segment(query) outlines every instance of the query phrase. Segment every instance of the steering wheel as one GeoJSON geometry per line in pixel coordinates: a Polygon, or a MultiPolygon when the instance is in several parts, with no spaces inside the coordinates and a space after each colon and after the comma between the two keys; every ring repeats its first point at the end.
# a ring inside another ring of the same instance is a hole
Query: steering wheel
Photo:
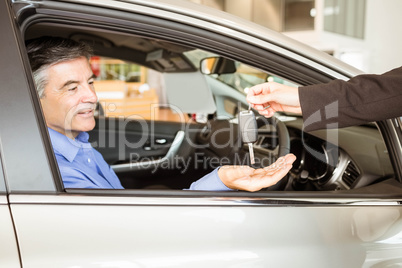
{"type": "MultiPolygon", "coordinates": [[[[290,152],[290,138],[289,133],[285,124],[280,120],[276,117],[267,118],[262,116],[256,118],[259,131],[259,137],[264,134],[261,133],[264,127],[270,127],[268,128],[274,127],[276,130],[278,140],[278,144],[274,149],[264,148],[263,150],[269,155],[274,155],[278,158],[284,156],[290,152]]],[[[276,184],[264,189],[270,191],[275,190],[279,190],[283,189],[286,185],[287,181],[287,177],[281,180],[276,184]]]]}
{"type": "MultiPolygon", "coordinates": [[[[278,151],[277,156],[278,158],[284,156],[290,152],[290,138],[289,133],[285,124],[280,120],[276,117],[267,118],[262,116],[258,116],[256,119],[257,121],[257,125],[259,129],[267,125],[275,127],[277,132],[279,142],[278,143],[278,151]]],[[[267,150],[273,153],[274,153],[274,150],[266,149],[267,150]]]]}
{"type": "MultiPolygon", "coordinates": [[[[199,145],[206,148],[205,153],[211,156],[222,158],[226,158],[229,156],[234,165],[239,165],[239,162],[236,162],[236,156],[241,150],[244,154],[243,144],[240,137],[239,128],[237,125],[225,119],[211,119],[207,123],[198,134],[196,140],[199,145]]],[[[278,144],[272,149],[266,148],[258,149],[259,141],[255,147],[256,156],[260,155],[265,157],[272,155],[276,158],[284,156],[290,152],[290,140],[289,133],[285,124],[276,117],[267,118],[260,116],[256,118],[259,132],[259,137],[263,136],[264,129],[265,125],[267,132],[271,132],[271,128],[275,128],[277,135],[278,144]]],[[[275,185],[267,188],[267,190],[276,190],[283,189],[286,185],[287,180],[284,178],[275,185]]],[[[241,164],[244,162],[240,160],[241,164]]]]}

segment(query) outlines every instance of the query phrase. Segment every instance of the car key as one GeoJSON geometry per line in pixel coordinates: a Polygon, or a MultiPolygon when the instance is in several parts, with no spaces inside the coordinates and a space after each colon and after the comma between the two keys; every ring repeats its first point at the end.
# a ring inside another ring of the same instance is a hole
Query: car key
{"type": "Polygon", "coordinates": [[[249,150],[250,159],[251,165],[255,163],[254,155],[253,142],[254,144],[257,140],[258,136],[258,131],[256,119],[254,114],[251,110],[251,106],[249,106],[249,109],[245,111],[241,111],[239,114],[239,126],[241,134],[241,137],[243,142],[248,144],[249,150]]]}

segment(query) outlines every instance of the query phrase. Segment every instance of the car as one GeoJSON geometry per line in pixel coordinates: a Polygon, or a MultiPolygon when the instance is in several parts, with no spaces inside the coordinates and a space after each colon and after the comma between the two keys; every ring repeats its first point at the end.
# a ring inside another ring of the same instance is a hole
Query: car
{"type": "Polygon", "coordinates": [[[7,0],[0,3],[1,51],[0,90],[0,262],[2,267],[92,267],[394,267],[402,265],[402,118],[395,118],[346,128],[303,132],[303,120],[299,115],[280,113],[270,120],[255,113],[258,124],[258,140],[254,146],[257,167],[267,166],[280,156],[290,152],[296,155],[297,159],[288,175],[277,184],[257,192],[233,191],[187,191],[190,184],[223,164],[249,165],[248,147],[239,140],[238,114],[249,107],[245,97],[249,87],[269,80],[296,86],[325,83],[335,79],[348,79],[362,72],[330,56],[273,31],[223,12],[185,1],[161,0],[101,1],[79,0],[7,0]],[[116,173],[125,189],[69,189],[64,187],[55,158],[30,67],[25,45],[25,41],[42,36],[58,36],[90,43],[96,53],[90,62],[98,77],[95,83],[99,99],[96,128],[90,132],[90,141],[116,173]]]}

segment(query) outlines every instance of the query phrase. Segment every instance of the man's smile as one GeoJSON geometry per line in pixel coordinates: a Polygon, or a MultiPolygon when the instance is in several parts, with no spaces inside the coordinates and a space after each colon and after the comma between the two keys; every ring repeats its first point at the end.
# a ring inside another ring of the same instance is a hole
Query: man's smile
{"type": "Polygon", "coordinates": [[[86,110],[81,110],[77,112],[77,116],[78,115],[86,117],[93,116],[94,114],[94,109],[84,109],[86,110]]]}

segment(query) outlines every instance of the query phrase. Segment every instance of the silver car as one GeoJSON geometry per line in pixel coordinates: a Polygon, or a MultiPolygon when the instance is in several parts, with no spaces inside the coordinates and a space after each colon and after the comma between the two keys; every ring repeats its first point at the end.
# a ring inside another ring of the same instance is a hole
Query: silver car
{"type": "Polygon", "coordinates": [[[251,86],[268,80],[298,86],[327,82],[336,79],[347,79],[361,72],[327,55],[265,28],[222,12],[184,1],[162,0],[100,1],[80,0],[50,1],[6,0],[0,3],[1,50],[0,55],[0,266],[29,268],[142,267],[400,267],[402,263],[402,140],[401,117],[342,129],[303,132],[302,117],[291,114],[279,114],[273,119],[258,117],[259,131],[255,146],[256,166],[267,166],[279,156],[291,151],[297,159],[288,175],[275,186],[254,193],[239,191],[217,192],[184,190],[193,182],[220,165],[231,164],[248,164],[247,147],[239,139],[237,115],[248,107],[244,93],[251,86]],[[25,41],[43,35],[64,37],[91,43],[94,49],[93,67],[97,68],[98,60],[110,60],[99,69],[98,94],[100,101],[96,127],[90,134],[91,142],[115,171],[124,186],[125,190],[85,189],[64,189],[34,84],[25,47],[25,41]],[[148,77],[158,81],[143,83],[140,70],[147,70],[148,77]],[[161,116],[166,110],[174,119],[161,116]],[[111,81],[122,90],[106,85],[111,81]],[[223,68],[213,68],[217,63],[223,68]]]}

